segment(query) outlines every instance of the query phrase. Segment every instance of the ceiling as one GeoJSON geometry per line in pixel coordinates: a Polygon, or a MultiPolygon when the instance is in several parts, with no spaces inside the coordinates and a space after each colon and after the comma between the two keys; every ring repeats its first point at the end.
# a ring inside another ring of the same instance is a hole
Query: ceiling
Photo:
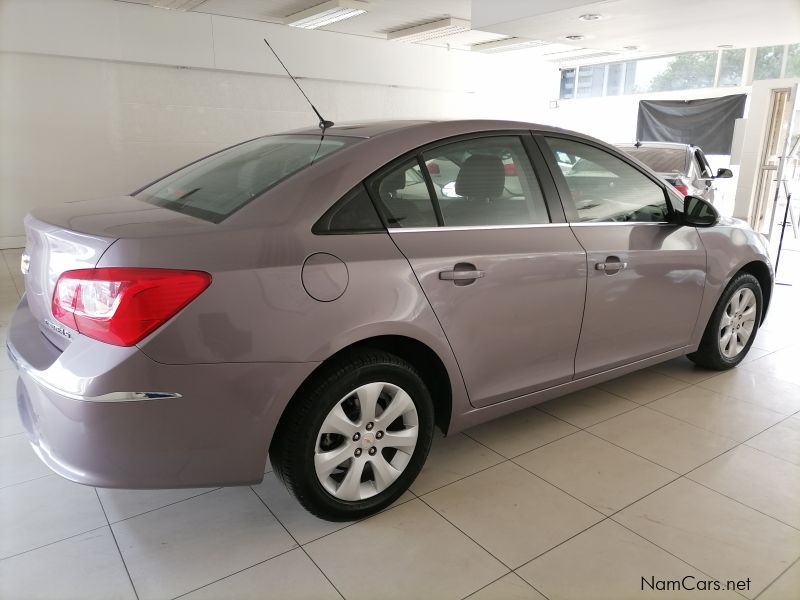
{"type": "MultiPolygon", "coordinates": [[[[707,49],[727,44],[739,47],[800,42],[800,0],[647,0],[368,0],[371,5],[368,13],[322,28],[329,31],[385,39],[388,33],[449,17],[471,20],[473,30],[421,43],[468,51],[473,45],[514,37],[547,41],[545,45],[523,51],[559,63],[599,57],[619,59],[634,56],[707,49]],[[584,13],[598,13],[605,17],[597,21],[583,22],[577,18],[584,13]],[[585,40],[570,41],[563,38],[571,34],[584,34],[585,40]],[[637,46],[636,50],[624,50],[623,46],[637,46]]],[[[182,5],[194,12],[279,23],[289,16],[323,2],[325,0],[115,0],[150,5],[167,4],[182,5]]]]}
{"type": "Polygon", "coordinates": [[[473,0],[471,17],[473,28],[516,36],[563,42],[566,35],[584,35],[581,44],[604,50],[620,50],[625,46],[634,46],[646,53],[670,53],[717,48],[722,45],[751,47],[800,43],[800,0],[535,0],[473,0]],[[579,17],[587,14],[599,15],[600,20],[582,22],[579,17]]]}

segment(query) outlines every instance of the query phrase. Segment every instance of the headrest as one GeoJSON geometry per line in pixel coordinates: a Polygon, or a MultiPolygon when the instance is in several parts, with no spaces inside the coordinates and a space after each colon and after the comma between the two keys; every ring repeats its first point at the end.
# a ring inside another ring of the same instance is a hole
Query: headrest
{"type": "Polygon", "coordinates": [[[502,160],[498,156],[477,154],[469,157],[463,164],[456,179],[455,191],[458,196],[475,199],[493,199],[501,196],[505,185],[505,172],[502,160]]]}
{"type": "Polygon", "coordinates": [[[379,193],[383,196],[385,194],[394,193],[405,188],[406,180],[406,173],[407,169],[398,169],[390,173],[381,181],[379,193]]]}

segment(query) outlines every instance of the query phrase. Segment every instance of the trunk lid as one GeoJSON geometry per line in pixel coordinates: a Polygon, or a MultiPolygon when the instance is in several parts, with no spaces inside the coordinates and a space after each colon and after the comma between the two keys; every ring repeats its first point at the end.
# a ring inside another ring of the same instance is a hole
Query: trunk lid
{"type": "Polygon", "coordinates": [[[60,349],[65,349],[76,332],[71,332],[53,317],[51,307],[54,288],[59,276],[65,271],[94,267],[104,252],[115,242],[117,238],[94,235],[73,231],[46,222],[29,214],[25,219],[26,243],[25,252],[28,262],[28,271],[25,275],[25,288],[29,307],[43,334],[60,349]]]}
{"type": "Polygon", "coordinates": [[[119,198],[65,203],[56,207],[36,209],[25,218],[26,244],[25,253],[29,266],[24,280],[29,307],[44,335],[62,351],[77,334],[56,320],[52,314],[52,300],[55,284],[64,271],[95,267],[104,253],[117,239],[153,237],[214,228],[214,224],[145,203],[129,196],[119,198]]]}

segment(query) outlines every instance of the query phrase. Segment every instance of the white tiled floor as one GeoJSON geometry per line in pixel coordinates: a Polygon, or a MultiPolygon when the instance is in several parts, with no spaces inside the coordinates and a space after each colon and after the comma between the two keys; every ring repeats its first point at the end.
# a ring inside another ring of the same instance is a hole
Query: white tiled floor
{"type": "MultiPolygon", "coordinates": [[[[360,523],[328,523],[308,516],[268,472],[262,485],[241,488],[149,491],[98,490],[73,484],[49,473],[29,449],[15,410],[15,374],[5,355],[0,356],[0,599],[115,599],[348,598],[554,599],[667,597],[800,599],[800,292],[800,276],[795,287],[777,287],[770,316],[747,361],[733,372],[720,374],[699,369],[682,358],[571,395],[448,438],[437,438],[424,471],[395,507],[360,523]],[[748,592],[643,592],[641,578],[678,579],[688,575],[701,579],[752,579],[748,592]]],[[[0,263],[0,343],[22,288],[18,251],[2,251],[0,263]]],[[[781,282],[800,271],[800,253],[785,254],[781,282]]]]}

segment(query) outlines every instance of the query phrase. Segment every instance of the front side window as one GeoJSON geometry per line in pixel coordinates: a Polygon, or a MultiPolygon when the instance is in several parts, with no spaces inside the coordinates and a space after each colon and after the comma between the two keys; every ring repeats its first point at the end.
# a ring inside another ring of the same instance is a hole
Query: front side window
{"type": "Polygon", "coordinates": [[[358,142],[358,138],[352,138],[327,136],[323,139],[313,135],[278,135],[264,137],[238,145],[191,164],[143,189],[135,195],[140,200],[178,212],[214,222],[220,222],[254,198],[260,195],[281,181],[327,156],[345,147],[358,142]]]}
{"type": "Polygon", "coordinates": [[[543,195],[521,140],[513,136],[486,137],[452,143],[423,153],[423,159],[433,184],[444,226],[489,226],[538,224],[550,221],[543,195]]]}
{"type": "Polygon", "coordinates": [[[602,149],[579,142],[557,138],[546,138],[549,147],[557,161],[561,164],[560,156],[567,154],[575,166],[562,174],[573,201],[580,222],[665,222],[669,215],[664,189],[628,163],[602,149]]]}

